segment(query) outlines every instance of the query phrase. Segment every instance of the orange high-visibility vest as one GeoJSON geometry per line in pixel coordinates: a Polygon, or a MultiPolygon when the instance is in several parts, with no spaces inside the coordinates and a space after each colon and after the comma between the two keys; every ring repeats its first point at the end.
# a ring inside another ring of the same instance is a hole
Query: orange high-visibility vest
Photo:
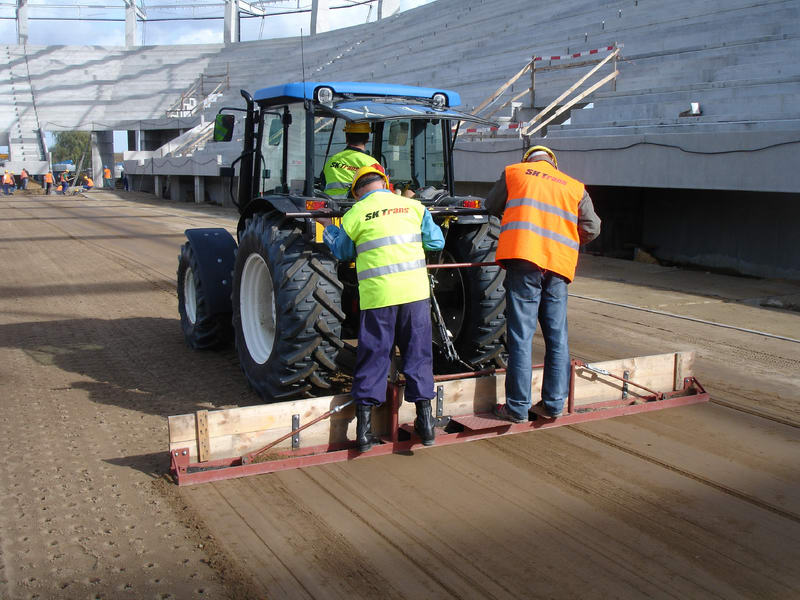
{"type": "Polygon", "coordinates": [[[4,173],[3,178],[3,183],[6,184],[12,184],[14,183],[14,179],[12,174],[8,173],[4,173]]]}
{"type": "Polygon", "coordinates": [[[103,178],[106,179],[111,179],[111,173],[110,169],[106,168],[103,172],[103,178]]]}
{"type": "Polygon", "coordinates": [[[541,268],[561,275],[571,281],[574,277],[580,244],[578,232],[578,207],[584,193],[584,184],[564,174],[545,160],[511,165],[504,170],[508,193],[496,255],[496,260],[513,259],[523,259],[534,263],[541,268]]]}
{"type": "Polygon", "coordinates": [[[45,174],[44,178],[44,182],[48,184],[52,184],[53,182],[53,177],[51,172],[49,172],[45,174]]]}

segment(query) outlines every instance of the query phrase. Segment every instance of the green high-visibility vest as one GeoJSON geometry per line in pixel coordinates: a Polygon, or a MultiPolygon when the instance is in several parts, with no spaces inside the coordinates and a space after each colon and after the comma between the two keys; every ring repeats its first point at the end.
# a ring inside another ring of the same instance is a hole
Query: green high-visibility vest
{"type": "Polygon", "coordinates": [[[324,192],[331,196],[346,196],[352,184],[353,177],[358,170],[365,166],[376,165],[377,161],[372,157],[360,151],[347,148],[331,157],[327,162],[324,168],[324,173],[326,185],[324,192]]]}
{"type": "Polygon", "coordinates": [[[342,218],[342,227],[356,247],[356,264],[361,310],[396,305],[426,299],[430,294],[421,229],[425,208],[419,201],[379,190],[368,194],[354,205],[342,218]]]}

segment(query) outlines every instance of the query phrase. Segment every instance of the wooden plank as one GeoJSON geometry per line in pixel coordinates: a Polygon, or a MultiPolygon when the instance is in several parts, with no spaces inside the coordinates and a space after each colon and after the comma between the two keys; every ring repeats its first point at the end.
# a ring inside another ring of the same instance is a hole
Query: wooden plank
{"type": "MultiPolygon", "coordinates": [[[[619,360],[593,363],[591,365],[622,377],[625,370],[629,372],[628,380],[658,391],[669,391],[673,389],[675,357],[674,353],[660,355],[631,358],[619,360]]],[[[575,387],[575,407],[598,402],[621,400],[623,382],[580,368],[576,368],[575,387]]],[[[629,384],[628,389],[628,398],[639,398],[651,395],[646,391],[629,384]]]]}
{"type": "MultiPolygon", "coordinates": [[[[291,415],[301,414],[301,422],[307,422],[336,406],[345,402],[351,397],[347,394],[328,396],[292,401],[213,411],[209,413],[209,426],[215,435],[226,435],[271,429],[284,424],[291,424],[291,415]]],[[[195,418],[193,413],[168,417],[170,443],[195,441],[195,418]]]]}
{"type": "Polygon", "coordinates": [[[209,460],[210,448],[208,420],[208,410],[201,410],[196,412],[196,430],[198,453],[198,458],[201,463],[209,460]]]}
{"type": "Polygon", "coordinates": [[[673,389],[675,391],[683,389],[683,379],[692,375],[696,353],[692,351],[690,352],[679,352],[675,354],[675,373],[673,389]]]}
{"type": "MultiPolygon", "coordinates": [[[[291,431],[291,414],[301,414],[301,424],[350,399],[348,394],[208,412],[209,449],[207,454],[208,460],[239,456],[255,450],[291,431]]],[[[620,376],[627,370],[630,380],[659,391],[672,391],[680,374],[681,388],[683,377],[692,376],[694,352],[683,352],[591,363],[596,367],[620,376]]],[[[457,380],[439,383],[444,387],[443,414],[455,416],[489,412],[496,403],[504,401],[505,375],[457,380]]],[[[301,432],[300,447],[344,442],[355,438],[355,408],[351,406],[301,432]]],[[[621,399],[623,382],[578,368],[575,383],[575,406],[621,399]]],[[[196,432],[195,415],[182,415],[169,418],[170,450],[189,446],[191,462],[195,462],[200,456],[196,432]],[[191,425],[186,427],[187,416],[191,425]]],[[[390,407],[387,403],[373,411],[373,431],[376,435],[389,434],[391,420],[390,407]]],[[[416,416],[414,404],[402,402],[398,417],[400,423],[412,422],[416,416]]],[[[540,397],[542,370],[537,368],[533,373],[532,384],[534,402],[540,397]]],[[[647,396],[648,392],[630,385],[628,392],[631,398],[647,396]]],[[[292,442],[287,439],[276,448],[289,448],[292,442]]]]}

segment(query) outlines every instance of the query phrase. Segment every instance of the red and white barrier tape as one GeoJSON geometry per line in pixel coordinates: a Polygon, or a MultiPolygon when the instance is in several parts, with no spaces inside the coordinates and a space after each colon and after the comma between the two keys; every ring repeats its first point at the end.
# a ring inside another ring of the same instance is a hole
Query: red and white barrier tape
{"type": "Polygon", "coordinates": [[[613,51],[616,47],[612,45],[602,48],[598,49],[594,49],[569,55],[555,56],[544,57],[540,56],[532,57],[534,62],[538,61],[547,60],[558,60],[571,59],[578,58],[582,56],[586,56],[596,54],[602,51],[613,51]]]}
{"type": "Polygon", "coordinates": [[[525,124],[512,122],[501,125],[497,127],[471,127],[463,130],[463,134],[485,134],[494,133],[499,131],[516,130],[525,124]]]}

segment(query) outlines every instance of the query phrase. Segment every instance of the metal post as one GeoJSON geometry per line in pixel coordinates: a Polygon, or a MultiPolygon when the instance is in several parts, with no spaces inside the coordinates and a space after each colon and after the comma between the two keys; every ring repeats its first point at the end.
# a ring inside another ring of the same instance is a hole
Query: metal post
{"type": "Polygon", "coordinates": [[[398,416],[400,405],[400,385],[394,381],[389,381],[387,388],[387,394],[391,412],[390,425],[390,438],[392,443],[398,443],[399,425],[399,416],[398,416]]]}
{"type": "Polygon", "coordinates": [[[531,88],[531,108],[535,110],[535,60],[534,62],[535,57],[531,56],[531,85],[530,90],[531,88]]]}
{"type": "Polygon", "coordinates": [[[328,31],[329,27],[328,22],[328,18],[329,0],[312,0],[310,35],[314,36],[316,34],[328,31]]]}
{"type": "MultiPolygon", "coordinates": [[[[617,73],[617,65],[618,55],[615,55],[614,59],[613,60],[613,71],[617,73]]],[[[616,77],[615,77],[612,82],[612,88],[615,93],[617,89],[616,84],[616,77]]],[[[613,47],[617,50],[618,46],[616,40],[613,47]]]]}
{"type": "Polygon", "coordinates": [[[568,406],[568,414],[572,414],[574,411],[574,403],[575,381],[576,365],[574,360],[570,360],[570,381],[569,385],[568,406]]]}
{"type": "Polygon", "coordinates": [[[28,0],[18,0],[17,5],[16,18],[17,24],[18,44],[23,46],[27,44],[28,40],[28,0]]]}

